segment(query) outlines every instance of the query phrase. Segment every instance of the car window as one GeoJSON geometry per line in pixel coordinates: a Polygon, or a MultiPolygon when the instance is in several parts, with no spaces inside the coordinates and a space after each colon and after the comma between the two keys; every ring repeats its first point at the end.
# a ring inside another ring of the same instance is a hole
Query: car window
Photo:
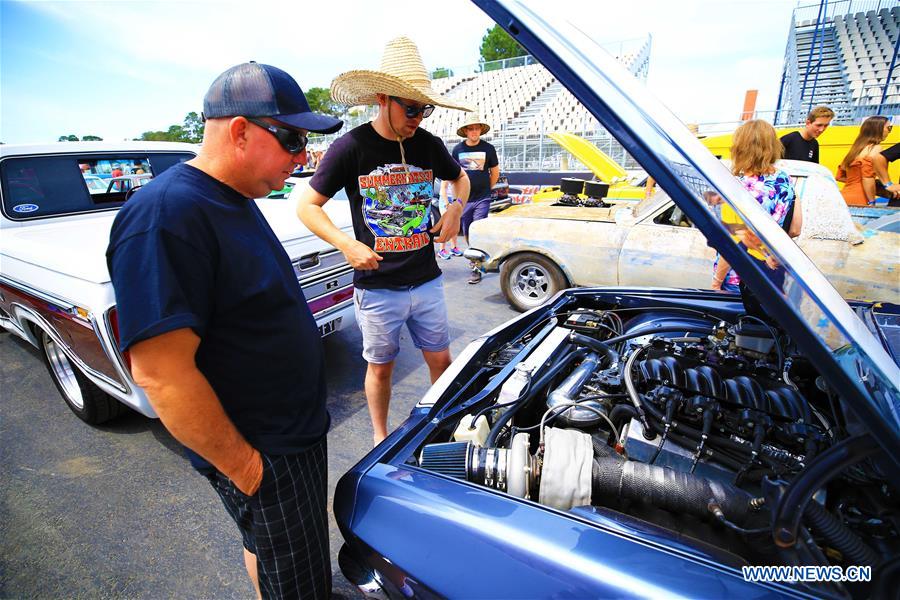
{"type": "Polygon", "coordinates": [[[676,205],[672,205],[671,207],[661,213],[653,219],[653,222],[657,224],[681,227],[689,228],[693,226],[689,219],[685,216],[683,211],[676,205]]]}
{"type": "Polygon", "coordinates": [[[4,215],[13,220],[21,220],[103,210],[120,206],[125,201],[128,190],[144,183],[173,165],[190,159],[194,155],[184,152],[172,153],[125,153],[116,156],[78,155],[60,155],[9,157],[0,162],[0,183],[2,187],[2,207],[4,215]]]}

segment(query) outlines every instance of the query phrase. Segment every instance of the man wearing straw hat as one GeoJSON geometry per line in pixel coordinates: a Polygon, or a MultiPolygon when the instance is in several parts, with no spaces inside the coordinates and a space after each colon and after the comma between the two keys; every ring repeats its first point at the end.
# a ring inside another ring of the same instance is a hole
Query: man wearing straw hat
{"type": "MultiPolygon", "coordinates": [[[[473,222],[487,217],[491,201],[491,191],[499,178],[499,165],[496,151],[493,145],[481,139],[490,129],[489,125],[481,120],[477,112],[472,112],[457,131],[458,136],[466,138],[452,149],[452,155],[466,172],[470,180],[471,189],[469,202],[465,206],[461,219],[461,231],[469,244],[469,228],[473,222]]],[[[468,284],[478,284],[481,280],[481,271],[473,264],[468,284]]]]}
{"type": "Polygon", "coordinates": [[[297,215],[310,230],[342,251],[354,270],[356,316],[363,335],[363,356],[368,364],[364,385],[376,444],[386,437],[393,365],[399,352],[400,330],[405,323],[416,347],[422,351],[433,383],[451,363],[449,329],[441,275],[436,262],[433,241],[445,242],[458,232],[461,213],[469,195],[469,178],[447,151],[441,140],[418,126],[437,106],[470,111],[435,92],[415,44],[404,36],[387,43],[380,70],[355,70],[342,74],[332,82],[331,91],[334,101],[348,105],[378,105],[378,114],[373,121],[357,127],[333,142],[307,187],[298,191],[297,215]],[[322,207],[342,187],[350,198],[355,240],[336,228],[322,207]],[[436,225],[429,230],[429,210],[435,177],[452,182],[456,196],[436,225]]]}

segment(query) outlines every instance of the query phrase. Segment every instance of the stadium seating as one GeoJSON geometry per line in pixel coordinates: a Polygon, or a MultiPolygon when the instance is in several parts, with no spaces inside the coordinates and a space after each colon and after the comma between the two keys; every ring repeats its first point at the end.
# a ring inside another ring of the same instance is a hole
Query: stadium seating
{"type": "MultiPolygon", "coordinates": [[[[458,101],[477,108],[482,118],[492,126],[492,130],[485,138],[489,140],[498,135],[533,135],[560,129],[588,133],[596,131],[600,125],[575,98],[540,64],[524,65],[438,79],[433,82],[435,89],[458,101]]],[[[466,117],[459,111],[437,108],[429,120],[428,130],[438,136],[448,140],[455,138],[458,126],[466,117]]],[[[637,49],[616,56],[636,76],[646,78],[649,62],[651,40],[648,36],[637,49]]]]}
{"type": "Polygon", "coordinates": [[[780,123],[798,122],[809,106],[824,104],[836,109],[838,121],[853,122],[863,117],[880,112],[891,114],[900,111],[900,65],[895,66],[889,81],[889,71],[900,31],[900,6],[840,14],[841,6],[833,5],[829,12],[814,19],[795,19],[794,26],[789,38],[785,61],[782,115],[780,123]]]}

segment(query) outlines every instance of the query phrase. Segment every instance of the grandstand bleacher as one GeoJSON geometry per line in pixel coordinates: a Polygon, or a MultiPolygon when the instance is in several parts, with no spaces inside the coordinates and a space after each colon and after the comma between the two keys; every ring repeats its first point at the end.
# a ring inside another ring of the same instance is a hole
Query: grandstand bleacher
{"type": "Polygon", "coordinates": [[[861,0],[846,0],[829,3],[799,4],[794,11],[793,22],[787,45],[776,122],[782,124],[794,124],[802,121],[807,111],[813,106],[823,104],[833,108],[837,116],[836,123],[854,123],[871,114],[900,114],[900,60],[897,55],[900,36],[900,5],[895,1],[861,0]]]}

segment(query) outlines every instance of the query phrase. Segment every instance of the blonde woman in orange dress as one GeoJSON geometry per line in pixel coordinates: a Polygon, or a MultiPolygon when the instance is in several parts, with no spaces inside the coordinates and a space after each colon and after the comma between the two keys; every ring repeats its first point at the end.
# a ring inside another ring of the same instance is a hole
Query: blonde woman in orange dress
{"type": "Polygon", "coordinates": [[[876,197],[875,174],[872,162],[873,155],[881,151],[880,143],[885,139],[892,129],[892,125],[886,117],[880,116],[874,116],[866,119],[861,125],[859,134],[845,157],[838,167],[836,180],[845,183],[842,194],[847,204],[853,206],[865,206],[874,202],[876,197]]]}

